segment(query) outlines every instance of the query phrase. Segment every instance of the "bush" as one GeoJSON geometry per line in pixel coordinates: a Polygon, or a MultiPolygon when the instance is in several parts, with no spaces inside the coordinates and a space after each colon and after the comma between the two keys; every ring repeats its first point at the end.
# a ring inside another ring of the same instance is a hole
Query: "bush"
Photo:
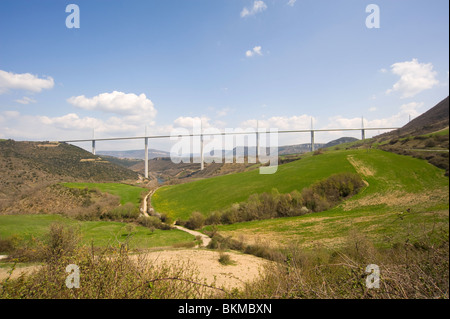
{"type": "Polygon", "coordinates": [[[238,298],[249,299],[266,299],[289,298],[314,299],[340,299],[344,298],[355,299],[363,298],[368,299],[378,298],[383,299],[448,299],[449,293],[449,275],[448,271],[449,259],[448,228],[446,238],[438,243],[426,238],[411,242],[407,241],[394,244],[389,248],[378,249],[374,247],[370,240],[362,234],[351,232],[344,247],[330,251],[325,249],[303,251],[294,245],[281,251],[283,257],[276,263],[267,263],[265,271],[259,280],[248,284],[238,298]],[[380,287],[376,289],[369,289],[366,285],[367,274],[366,267],[372,263],[380,267],[380,287]]]}
{"type": "Polygon", "coordinates": [[[302,191],[302,196],[305,202],[306,207],[316,212],[325,210],[331,208],[342,200],[347,198],[355,194],[364,187],[364,183],[359,175],[350,173],[342,173],[333,175],[328,178],[318,182],[307,188],[302,191]]]}
{"type": "Polygon", "coordinates": [[[318,155],[323,154],[323,149],[320,148],[320,149],[314,151],[313,155],[318,155]]]}
{"type": "Polygon", "coordinates": [[[365,185],[359,175],[350,173],[343,173],[333,175],[308,187],[303,189],[301,193],[295,190],[287,194],[280,194],[276,188],[269,193],[253,194],[244,202],[234,204],[230,207],[213,213],[205,219],[201,214],[197,216],[186,223],[186,227],[193,229],[202,227],[203,225],[231,224],[239,222],[283,217],[300,216],[312,211],[317,212],[326,210],[336,205],[342,200],[354,195],[365,185]]]}
{"type": "Polygon", "coordinates": [[[205,224],[210,225],[217,225],[221,223],[221,213],[219,212],[214,212],[208,216],[205,220],[205,224]]]}
{"type": "Polygon", "coordinates": [[[114,208],[104,213],[100,218],[114,220],[135,219],[139,217],[140,213],[139,209],[132,203],[129,202],[125,204],[114,208]]]}
{"type": "Polygon", "coordinates": [[[13,240],[10,238],[8,238],[4,239],[0,238],[0,253],[7,253],[12,252],[15,248],[15,246],[13,240]]]}
{"type": "Polygon", "coordinates": [[[173,228],[169,225],[164,223],[158,218],[154,216],[147,217],[145,216],[140,216],[137,221],[139,224],[143,226],[152,229],[154,229],[169,230],[173,228]]]}
{"type": "Polygon", "coordinates": [[[430,148],[434,147],[436,146],[436,142],[432,139],[431,138],[427,140],[425,144],[425,147],[430,148]]]}
{"type": "Polygon", "coordinates": [[[193,212],[191,216],[187,222],[186,221],[185,227],[186,227],[193,230],[194,229],[198,229],[204,226],[205,220],[205,218],[201,213],[197,212],[193,212]]]}
{"type": "MultiPolygon", "coordinates": [[[[44,249],[55,253],[51,259],[46,260],[45,264],[36,271],[30,274],[21,276],[16,279],[8,278],[0,282],[0,299],[138,299],[191,299],[224,297],[223,290],[202,283],[197,271],[188,264],[178,263],[164,263],[157,265],[143,258],[137,258],[128,254],[127,250],[123,249],[113,251],[104,249],[98,253],[86,247],[80,247],[70,252],[66,249],[62,255],[56,252],[64,250],[55,250],[46,245],[44,249]],[[70,263],[79,266],[80,280],[79,288],[69,289],[66,285],[68,274],[65,269],[70,263]]],[[[54,235],[48,235],[53,239],[54,235]]],[[[60,233],[59,229],[56,234],[60,233]]]]}
{"type": "Polygon", "coordinates": [[[232,265],[236,263],[231,259],[230,255],[226,254],[222,252],[220,252],[219,259],[219,263],[226,266],[227,265],[232,265]]]}
{"type": "Polygon", "coordinates": [[[69,226],[59,223],[52,223],[49,228],[49,233],[47,234],[43,244],[38,250],[39,254],[42,256],[42,260],[50,263],[55,262],[65,257],[73,255],[77,248],[80,242],[80,236],[78,232],[73,228],[69,226]]]}

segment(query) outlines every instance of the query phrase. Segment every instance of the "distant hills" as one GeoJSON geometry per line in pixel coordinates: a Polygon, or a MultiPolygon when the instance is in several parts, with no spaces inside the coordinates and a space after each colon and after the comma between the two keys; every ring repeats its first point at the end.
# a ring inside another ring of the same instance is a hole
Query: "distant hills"
{"type": "Polygon", "coordinates": [[[323,148],[326,148],[335,146],[346,143],[350,143],[353,142],[358,141],[358,139],[353,137],[343,137],[329,142],[324,145],[323,148]]]}
{"type": "MultiPolygon", "coordinates": [[[[144,150],[125,150],[123,151],[97,151],[97,154],[102,156],[110,160],[109,156],[121,159],[144,160],[145,158],[144,150]]],[[[290,145],[284,146],[280,146],[278,149],[278,155],[299,154],[311,151],[311,143],[305,143],[303,144],[290,145]]],[[[317,149],[335,146],[344,143],[353,142],[359,139],[351,137],[343,137],[326,143],[315,143],[315,148],[317,149]]],[[[232,150],[222,151],[222,155],[229,155],[238,153],[246,156],[249,154],[256,154],[256,150],[255,147],[237,147],[232,150]]],[[[149,159],[153,159],[166,157],[170,157],[170,152],[153,149],[149,149],[149,159]]],[[[133,165],[125,165],[129,167],[133,165]]],[[[195,156],[199,156],[197,153],[195,156]]]]}
{"type": "MultiPolygon", "coordinates": [[[[127,150],[125,151],[97,151],[96,154],[101,155],[111,156],[124,159],[124,158],[133,159],[138,159],[143,160],[145,159],[145,155],[144,150],[127,150]]],[[[151,159],[159,157],[169,157],[171,153],[164,151],[152,149],[149,149],[149,159],[151,159]]]]}

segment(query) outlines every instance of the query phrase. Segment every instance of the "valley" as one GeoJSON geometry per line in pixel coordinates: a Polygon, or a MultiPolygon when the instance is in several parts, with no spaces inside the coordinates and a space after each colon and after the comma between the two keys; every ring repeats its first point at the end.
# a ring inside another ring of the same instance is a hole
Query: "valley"
{"type": "MultiPolygon", "coordinates": [[[[207,164],[202,172],[197,164],[173,164],[168,157],[149,159],[150,179],[142,178],[143,161],[96,156],[72,145],[47,142],[19,142],[1,139],[0,239],[0,282],[18,284],[18,273],[11,277],[10,270],[26,271],[31,285],[48,270],[46,264],[57,261],[47,258],[49,244],[56,238],[79,258],[80,264],[90,254],[106,261],[116,258],[133,262],[121,270],[151,262],[152,276],[157,276],[158,269],[178,273],[185,282],[206,282],[207,295],[216,297],[235,289],[235,297],[282,298],[288,289],[296,298],[304,295],[309,298],[355,297],[362,293],[369,298],[400,296],[395,283],[386,279],[384,289],[378,293],[347,288],[338,293],[334,290],[339,281],[349,282],[361,277],[360,273],[347,270],[360,268],[369,263],[381,263],[385,273],[394,274],[404,263],[407,254],[414,270],[406,275],[414,279],[419,269],[427,278],[419,289],[421,297],[448,297],[448,278],[441,274],[449,266],[441,261],[448,254],[449,197],[448,162],[448,121],[433,122],[429,112],[415,122],[428,128],[394,132],[362,141],[345,139],[316,151],[281,155],[276,175],[261,175],[256,164],[207,164]],[[317,269],[327,269],[328,289],[316,291],[317,269]],[[441,265],[436,273],[420,267],[430,254],[441,265]],[[299,271],[304,271],[308,285],[299,290],[289,285],[298,281],[299,271]],[[272,290],[276,275],[282,290],[272,290]],[[343,268],[331,271],[335,264],[345,264],[343,268]],[[429,292],[428,285],[440,287],[429,292]]],[[[406,282],[401,281],[401,287],[408,298],[417,294],[406,282]]],[[[14,291],[4,287],[3,293],[14,295],[14,291]]]]}

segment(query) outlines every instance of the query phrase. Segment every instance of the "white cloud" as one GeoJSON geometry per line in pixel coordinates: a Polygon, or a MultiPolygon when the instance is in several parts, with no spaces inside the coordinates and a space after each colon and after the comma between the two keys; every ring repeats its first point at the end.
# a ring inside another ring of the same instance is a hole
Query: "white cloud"
{"type": "Polygon", "coordinates": [[[174,120],[174,125],[177,127],[191,129],[195,126],[200,126],[201,124],[203,128],[208,128],[212,125],[208,122],[211,120],[207,117],[203,116],[201,117],[178,117],[178,118],[174,120]]]}
{"type": "Polygon", "coordinates": [[[293,5],[294,7],[294,5],[297,0],[288,0],[290,1],[286,4],[292,7],[293,5]]]}
{"type": "Polygon", "coordinates": [[[14,100],[18,103],[26,105],[32,103],[36,103],[36,100],[33,99],[25,96],[21,99],[14,100]]]}
{"type": "Polygon", "coordinates": [[[231,110],[230,108],[222,108],[224,109],[217,110],[216,113],[217,117],[223,117],[227,115],[231,110]]]}
{"type": "Polygon", "coordinates": [[[397,91],[401,93],[401,98],[410,98],[425,90],[430,89],[440,83],[436,78],[437,72],[433,71],[433,65],[430,63],[427,64],[423,63],[419,63],[417,59],[413,59],[412,61],[399,62],[391,65],[391,72],[396,75],[400,76],[400,80],[393,85],[393,88],[386,91],[387,94],[397,91]]]}
{"type": "Polygon", "coordinates": [[[118,134],[130,133],[132,135],[140,129],[142,125],[132,123],[126,119],[116,118],[118,117],[112,117],[106,120],[99,119],[92,117],[81,117],[73,112],[59,117],[38,116],[37,119],[41,124],[57,129],[68,130],[82,132],[90,132],[94,129],[97,133],[118,134]]]}
{"type": "Polygon", "coordinates": [[[262,47],[260,46],[256,46],[251,50],[246,51],[246,57],[253,57],[254,55],[258,55],[262,56],[262,52],[261,51],[262,47]]]}
{"type": "Polygon", "coordinates": [[[123,115],[131,115],[144,116],[154,118],[156,115],[156,110],[152,101],[147,98],[145,94],[135,95],[137,94],[114,91],[111,93],[103,93],[88,99],[83,95],[69,98],[67,101],[74,106],[87,110],[94,110],[123,115]]]}
{"type": "Polygon", "coordinates": [[[377,107],[370,107],[369,110],[371,112],[373,112],[377,110],[377,107]]]}
{"type": "Polygon", "coordinates": [[[243,8],[240,15],[241,17],[245,17],[251,15],[261,12],[267,9],[267,5],[262,1],[259,0],[255,1],[254,0],[253,6],[250,10],[246,7],[243,8]]]}
{"type": "MultiPolygon", "coordinates": [[[[74,112],[57,116],[22,115],[18,113],[4,112],[0,114],[0,119],[3,123],[0,127],[0,135],[14,138],[36,140],[64,140],[88,138],[92,137],[92,130],[95,130],[96,137],[127,136],[132,136],[143,135],[146,125],[153,129],[155,125],[154,119],[156,115],[156,111],[151,101],[144,94],[138,95],[115,92],[101,94],[92,98],[87,98],[84,96],[73,97],[67,100],[75,106],[81,109],[95,111],[101,111],[110,114],[110,116],[82,116],[74,112]]],[[[24,102],[32,102],[24,98],[24,102]]]]}
{"type": "MultiPolygon", "coordinates": [[[[370,127],[374,128],[391,127],[400,127],[406,124],[410,115],[412,119],[413,118],[418,116],[422,113],[418,111],[425,103],[411,102],[400,106],[399,111],[395,114],[389,117],[385,118],[368,120],[369,119],[364,119],[364,127],[368,128],[370,127]]],[[[324,128],[361,128],[361,117],[347,118],[340,116],[337,116],[329,118],[329,124],[324,128]]]]}
{"type": "Polygon", "coordinates": [[[303,114],[305,115],[286,117],[284,116],[272,117],[268,119],[260,120],[253,119],[242,122],[241,125],[244,128],[256,128],[258,124],[259,128],[265,128],[267,129],[272,128],[280,130],[296,130],[309,129],[311,125],[311,120],[312,118],[314,123],[317,120],[309,115],[303,114]]]}
{"type": "Polygon", "coordinates": [[[47,77],[46,79],[40,78],[36,76],[29,73],[17,74],[0,70],[0,94],[4,93],[11,89],[19,89],[34,92],[40,92],[44,89],[51,89],[54,85],[54,81],[52,77],[47,77]]]}

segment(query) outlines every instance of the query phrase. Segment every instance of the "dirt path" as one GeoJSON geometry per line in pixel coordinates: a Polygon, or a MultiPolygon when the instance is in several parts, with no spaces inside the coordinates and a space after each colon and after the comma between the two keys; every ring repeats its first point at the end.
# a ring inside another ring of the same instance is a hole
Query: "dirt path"
{"type": "Polygon", "coordinates": [[[372,168],[367,165],[362,161],[355,158],[354,157],[353,155],[349,155],[348,154],[347,159],[350,163],[355,169],[358,173],[366,177],[370,177],[375,175],[376,171],[372,168]]]}
{"type": "MultiPolygon", "coordinates": [[[[211,239],[210,237],[200,232],[194,231],[195,230],[190,230],[181,226],[175,225],[171,225],[174,227],[179,230],[186,232],[192,235],[197,237],[197,236],[201,237],[203,243],[199,246],[201,247],[206,247],[210,243],[211,239]]],[[[151,197],[153,194],[158,188],[155,188],[149,192],[146,196],[143,201],[143,206],[141,209],[141,213],[145,216],[149,217],[148,213],[146,212],[148,211],[147,207],[148,197],[151,201],[151,197]]],[[[149,211],[153,212],[153,208],[149,207],[149,211]]]]}
{"type": "Polygon", "coordinates": [[[1,281],[9,277],[9,275],[11,279],[16,279],[20,277],[22,274],[26,275],[38,270],[41,266],[36,265],[30,266],[25,266],[16,268],[10,276],[10,271],[12,266],[11,264],[11,267],[0,268],[0,281],[1,281]]]}
{"type": "Polygon", "coordinates": [[[141,217],[143,215],[146,217],[150,217],[147,212],[147,199],[154,193],[156,189],[153,189],[145,196],[142,202],[142,207],[140,209],[141,213],[141,217]]]}
{"type": "Polygon", "coordinates": [[[202,244],[199,246],[203,247],[206,247],[211,242],[211,238],[208,236],[200,232],[188,229],[181,226],[175,225],[174,226],[174,227],[180,230],[188,233],[194,236],[200,236],[202,240],[202,244]]]}

